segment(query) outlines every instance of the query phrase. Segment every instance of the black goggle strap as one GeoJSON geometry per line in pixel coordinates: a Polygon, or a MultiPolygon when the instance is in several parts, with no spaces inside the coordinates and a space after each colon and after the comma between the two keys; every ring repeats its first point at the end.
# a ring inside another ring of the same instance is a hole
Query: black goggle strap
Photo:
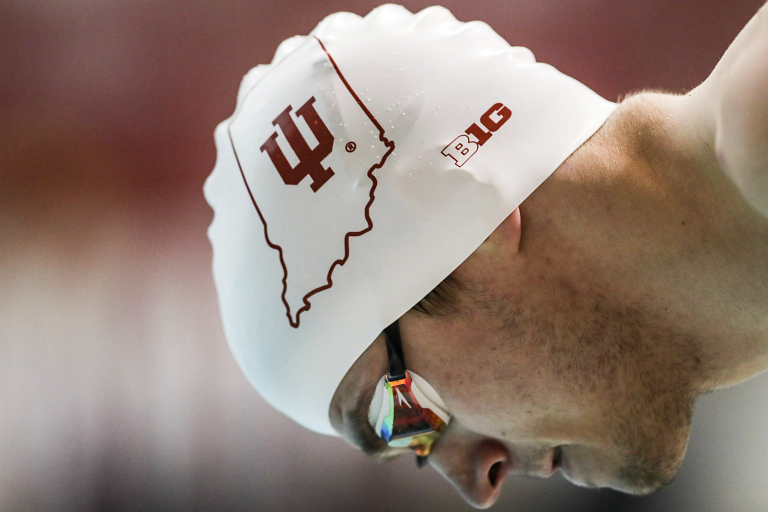
{"type": "Polygon", "coordinates": [[[405,366],[399,327],[397,320],[384,329],[389,361],[389,376],[390,380],[399,380],[405,378],[405,366]]]}

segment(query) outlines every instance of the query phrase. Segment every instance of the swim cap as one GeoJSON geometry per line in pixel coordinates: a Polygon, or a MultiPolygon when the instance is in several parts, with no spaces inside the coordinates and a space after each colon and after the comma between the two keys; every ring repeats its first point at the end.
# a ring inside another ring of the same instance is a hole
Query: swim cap
{"type": "Polygon", "coordinates": [[[271,64],[254,67],[242,80],[234,114],[216,128],[217,162],[205,186],[205,195],[216,214],[208,232],[213,248],[213,269],[226,338],[245,375],[268,402],[303,426],[325,434],[335,434],[328,417],[331,398],[348,369],[384,328],[412,307],[466,259],[522,201],[603,124],[616,106],[548,65],[537,63],[529,50],[511,46],[483,22],[460,23],[443,7],[431,7],[414,15],[400,6],[384,5],[363,18],[346,12],[329,15],[308,36],[291,38],[281,43],[271,64]]]}

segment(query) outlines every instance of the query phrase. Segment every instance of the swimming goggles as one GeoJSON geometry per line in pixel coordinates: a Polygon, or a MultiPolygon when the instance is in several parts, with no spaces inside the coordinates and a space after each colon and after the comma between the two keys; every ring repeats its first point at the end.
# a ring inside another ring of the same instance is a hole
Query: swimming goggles
{"type": "Polygon", "coordinates": [[[425,464],[433,443],[441,434],[452,418],[445,405],[431,385],[418,375],[405,369],[402,346],[398,324],[395,322],[384,330],[389,362],[389,373],[379,381],[369,408],[369,421],[376,433],[392,447],[408,447],[414,450],[417,456],[417,464],[420,468],[425,464]]]}

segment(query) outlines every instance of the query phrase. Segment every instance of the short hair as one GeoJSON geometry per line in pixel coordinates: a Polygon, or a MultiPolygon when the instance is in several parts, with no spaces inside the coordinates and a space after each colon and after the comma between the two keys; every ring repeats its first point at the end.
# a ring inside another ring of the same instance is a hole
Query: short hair
{"type": "Polygon", "coordinates": [[[450,274],[412,308],[415,311],[428,316],[447,317],[455,316],[459,312],[457,294],[463,287],[459,280],[452,274],[450,274]]]}

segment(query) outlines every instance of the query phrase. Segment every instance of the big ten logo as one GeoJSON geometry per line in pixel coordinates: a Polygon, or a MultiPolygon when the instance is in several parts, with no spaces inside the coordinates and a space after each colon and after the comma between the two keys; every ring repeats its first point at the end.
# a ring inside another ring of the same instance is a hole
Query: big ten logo
{"type": "Polygon", "coordinates": [[[462,134],[457,137],[440,152],[445,156],[450,157],[454,160],[457,167],[461,167],[478,151],[479,147],[485,144],[491,137],[511,116],[511,110],[501,103],[496,103],[485,112],[480,118],[480,122],[485,130],[473,122],[465,131],[466,135],[462,134]],[[469,134],[477,140],[474,141],[469,138],[469,134]]]}
{"type": "Polygon", "coordinates": [[[295,167],[291,166],[277,142],[278,132],[273,132],[260,148],[262,152],[266,151],[280,175],[285,185],[298,185],[308,174],[312,179],[311,189],[316,192],[335,174],[329,166],[326,170],[322,164],[322,160],[332,152],[334,137],[318,114],[314,106],[316,100],[313,96],[296,111],[296,116],[303,118],[317,140],[318,144],[314,149],[310,149],[309,145],[300,132],[293,118],[290,114],[292,109],[290,105],[281,112],[271,123],[275,126],[279,126],[299,161],[295,167]]]}

